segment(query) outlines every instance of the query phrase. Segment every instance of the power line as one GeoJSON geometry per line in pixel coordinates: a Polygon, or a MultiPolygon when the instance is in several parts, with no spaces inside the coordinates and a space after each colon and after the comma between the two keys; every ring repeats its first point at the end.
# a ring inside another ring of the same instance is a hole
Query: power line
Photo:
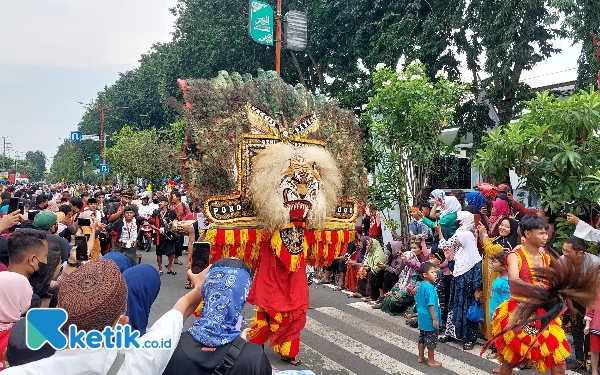
{"type": "Polygon", "coordinates": [[[555,72],[553,72],[545,74],[532,77],[521,79],[524,81],[533,79],[546,76],[552,75],[564,72],[575,70],[578,69],[575,67],[573,68],[567,69],[555,72]]]}

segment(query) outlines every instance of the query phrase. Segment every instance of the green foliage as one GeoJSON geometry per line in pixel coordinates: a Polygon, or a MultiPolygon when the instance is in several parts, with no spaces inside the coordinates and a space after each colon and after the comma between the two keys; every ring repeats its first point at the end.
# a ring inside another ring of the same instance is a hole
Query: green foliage
{"type": "Polygon", "coordinates": [[[600,169],[600,140],[596,134],[600,117],[600,96],[597,91],[588,91],[580,91],[567,100],[562,101],[546,93],[538,94],[535,99],[527,102],[525,114],[517,121],[487,134],[484,138],[482,148],[478,150],[475,165],[479,166],[483,174],[497,181],[503,180],[506,168],[513,168],[524,181],[524,188],[536,193],[554,214],[558,214],[565,202],[575,202],[574,213],[590,213],[600,197],[596,179],[593,175],[600,169]]]}
{"type": "Polygon", "coordinates": [[[172,136],[177,147],[177,151],[182,152],[186,138],[186,129],[187,127],[185,121],[180,121],[171,124],[170,132],[172,136]]]}
{"type": "Polygon", "coordinates": [[[468,87],[442,78],[433,84],[425,73],[425,66],[416,60],[408,66],[405,71],[397,72],[389,68],[381,68],[374,72],[375,95],[370,99],[364,117],[370,120],[370,128],[373,149],[371,155],[376,166],[375,184],[370,191],[370,200],[377,210],[384,213],[388,228],[399,227],[387,214],[385,210],[400,207],[401,217],[400,227],[405,231],[408,223],[408,214],[410,206],[409,195],[413,197],[419,196],[428,176],[434,158],[443,152],[443,144],[439,139],[442,128],[452,122],[455,108],[468,94],[468,87]]]}
{"type": "MultiPolygon", "coordinates": [[[[86,169],[84,163],[84,155],[81,148],[76,146],[73,142],[65,141],[59,148],[59,150],[55,156],[53,162],[51,169],[51,179],[53,183],[64,181],[68,183],[77,183],[82,182],[85,176],[86,169]]],[[[88,170],[91,179],[92,170],[88,170]]]]}
{"type": "Polygon", "coordinates": [[[43,152],[38,150],[38,151],[33,152],[29,150],[26,154],[25,160],[32,164],[34,166],[33,173],[29,178],[30,180],[35,181],[39,181],[44,179],[44,172],[46,169],[46,157],[43,152]]]}
{"type": "Polygon", "coordinates": [[[127,182],[133,182],[137,178],[143,179],[145,183],[150,183],[154,184],[166,177],[171,177],[178,174],[179,170],[178,154],[175,145],[167,140],[159,138],[156,128],[138,131],[126,125],[118,132],[112,135],[113,146],[106,149],[105,154],[113,172],[117,174],[127,182]]]}
{"type": "Polygon", "coordinates": [[[572,40],[574,44],[581,43],[582,49],[578,61],[578,65],[577,88],[586,90],[591,86],[597,87],[597,75],[599,68],[598,61],[592,43],[591,34],[594,29],[597,33],[600,22],[600,13],[598,10],[598,5],[595,1],[585,0],[553,0],[553,4],[563,12],[564,16],[562,26],[572,40]]]}

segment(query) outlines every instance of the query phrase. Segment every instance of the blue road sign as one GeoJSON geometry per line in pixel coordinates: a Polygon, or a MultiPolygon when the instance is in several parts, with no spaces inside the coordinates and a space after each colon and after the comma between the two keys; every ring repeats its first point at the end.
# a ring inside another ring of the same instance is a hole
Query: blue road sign
{"type": "Polygon", "coordinates": [[[108,164],[100,164],[99,167],[100,173],[110,173],[110,169],[108,164]]]}
{"type": "Polygon", "coordinates": [[[79,131],[71,131],[70,134],[70,141],[75,142],[80,142],[82,139],[82,133],[79,131]]]}

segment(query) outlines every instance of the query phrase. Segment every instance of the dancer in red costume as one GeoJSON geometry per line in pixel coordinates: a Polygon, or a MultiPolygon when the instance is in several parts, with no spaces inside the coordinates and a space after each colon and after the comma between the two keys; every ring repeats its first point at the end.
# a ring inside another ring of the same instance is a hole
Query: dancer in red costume
{"type": "Polygon", "coordinates": [[[492,344],[496,344],[502,368],[493,371],[502,375],[511,375],[515,367],[529,363],[533,364],[540,373],[550,370],[552,375],[563,375],[566,369],[565,360],[570,355],[570,348],[565,335],[560,317],[566,309],[565,298],[573,298],[586,305],[595,298],[595,288],[590,289],[588,285],[596,285],[598,269],[581,274],[570,264],[552,258],[542,250],[548,238],[547,230],[548,226],[547,222],[537,216],[526,216],[521,221],[521,230],[525,238],[525,243],[518,249],[509,253],[507,258],[508,274],[511,290],[511,298],[500,305],[494,313],[492,332],[494,336],[483,348],[482,353],[492,344]]]}

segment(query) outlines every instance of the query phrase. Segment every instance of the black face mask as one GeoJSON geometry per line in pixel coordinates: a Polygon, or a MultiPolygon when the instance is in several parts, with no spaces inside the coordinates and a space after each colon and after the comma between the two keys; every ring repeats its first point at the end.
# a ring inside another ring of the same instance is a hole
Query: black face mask
{"type": "Polygon", "coordinates": [[[36,273],[40,276],[43,276],[46,272],[47,268],[47,264],[40,261],[36,256],[36,259],[38,259],[38,270],[34,270],[34,273],[36,273]]]}

